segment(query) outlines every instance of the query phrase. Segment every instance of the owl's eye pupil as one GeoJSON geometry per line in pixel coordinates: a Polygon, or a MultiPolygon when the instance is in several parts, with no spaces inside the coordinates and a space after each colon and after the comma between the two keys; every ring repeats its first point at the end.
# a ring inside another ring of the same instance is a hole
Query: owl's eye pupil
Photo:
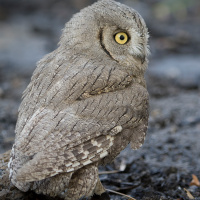
{"type": "Polygon", "coordinates": [[[123,32],[120,32],[116,34],[114,38],[115,38],[115,40],[117,43],[122,45],[127,43],[129,39],[129,37],[127,33],[123,32]]]}
{"type": "Polygon", "coordinates": [[[124,40],[125,38],[122,34],[120,37],[120,40],[124,40]]]}

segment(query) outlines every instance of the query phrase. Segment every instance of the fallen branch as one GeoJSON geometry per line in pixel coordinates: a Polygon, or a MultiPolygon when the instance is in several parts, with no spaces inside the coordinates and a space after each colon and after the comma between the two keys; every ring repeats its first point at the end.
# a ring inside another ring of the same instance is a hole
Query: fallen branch
{"type": "Polygon", "coordinates": [[[112,170],[114,171],[103,171],[99,172],[99,175],[110,174],[118,173],[122,171],[116,170],[112,170]]]}
{"type": "Polygon", "coordinates": [[[106,191],[119,195],[123,196],[129,199],[130,200],[136,200],[136,199],[128,195],[126,195],[122,193],[114,191],[115,190],[106,189],[106,191]]]}

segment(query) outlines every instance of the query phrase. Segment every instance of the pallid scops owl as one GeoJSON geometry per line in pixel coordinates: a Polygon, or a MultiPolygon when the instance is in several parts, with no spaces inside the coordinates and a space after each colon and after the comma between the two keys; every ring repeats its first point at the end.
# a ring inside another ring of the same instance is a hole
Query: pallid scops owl
{"type": "Polygon", "coordinates": [[[23,95],[23,99],[19,109],[15,142],[12,149],[9,165],[11,182],[22,191],[33,190],[37,193],[53,196],[60,196],[68,200],[76,200],[82,197],[89,197],[95,194],[100,195],[105,192],[98,175],[98,166],[107,164],[113,160],[129,143],[133,149],[137,149],[143,144],[148,125],[148,94],[144,77],[144,73],[147,67],[149,50],[148,49],[148,32],[144,20],[135,10],[112,0],[101,0],[84,9],[78,13],[65,25],[58,48],[39,61],[30,82],[23,95]]]}

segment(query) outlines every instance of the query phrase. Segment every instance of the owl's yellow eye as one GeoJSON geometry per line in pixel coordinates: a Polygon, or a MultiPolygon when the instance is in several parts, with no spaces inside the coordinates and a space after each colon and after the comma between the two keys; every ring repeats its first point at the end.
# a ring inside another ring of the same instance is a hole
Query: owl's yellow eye
{"type": "Polygon", "coordinates": [[[124,32],[120,32],[116,34],[115,37],[115,41],[119,44],[125,44],[128,40],[129,39],[128,35],[124,32]]]}

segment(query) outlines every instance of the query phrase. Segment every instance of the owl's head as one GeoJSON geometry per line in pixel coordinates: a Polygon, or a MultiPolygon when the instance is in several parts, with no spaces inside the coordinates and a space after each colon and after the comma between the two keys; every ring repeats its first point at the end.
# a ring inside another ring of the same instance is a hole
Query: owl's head
{"type": "Polygon", "coordinates": [[[107,60],[113,61],[117,63],[126,67],[130,67],[134,65],[132,64],[143,66],[144,70],[145,70],[147,63],[147,57],[149,53],[148,46],[148,31],[146,27],[145,23],[141,16],[133,9],[115,1],[111,0],[101,0],[82,10],[71,19],[65,26],[61,40],[60,45],[67,49],[73,50],[76,53],[84,54],[89,55],[91,59],[103,58],[107,60]]]}

